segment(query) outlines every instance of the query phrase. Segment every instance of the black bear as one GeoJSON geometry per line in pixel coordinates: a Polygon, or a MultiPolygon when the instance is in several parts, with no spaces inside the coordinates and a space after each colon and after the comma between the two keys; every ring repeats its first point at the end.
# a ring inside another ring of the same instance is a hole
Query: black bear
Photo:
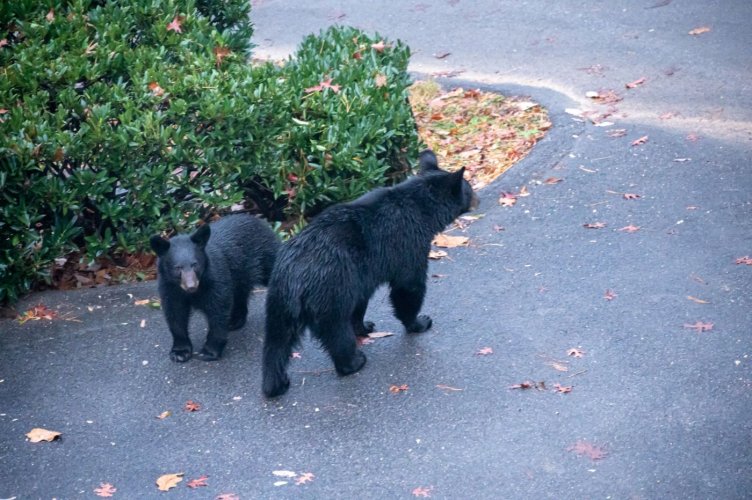
{"type": "Polygon", "coordinates": [[[206,361],[219,359],[226,343],[229,331],[241,328],[246,322],[248,297],[253,287],[259,285],[267,285],[280,242],[277,236],[264,221],[246,214],[229,215],[211,224],[204,224],[190,235],[178,235],[168,241],[156,234],[150,240],[151,246],[158,256],[158,285],[163,311],[174,342],[169,357],[175,362],[186,362],[192,357],[193,349],[188,332],[189,318],[193,307],[200,310],[207,316],[208,332],[205,344],[199,354],[199,358],[206,361]]]}
{"type": "Polygon", "coordinates": [[[423,332],[431,327],[432,321],[427,315],[418,315],[424,300],[430,244],[434,236],[460,215],[476,207],[478,201],[470,185],[463,177],[464,169],[451,173],[439,169],[434,152],[427,150],[420,153],[420,173],[391,188],[378,188],[349,203],[337,204],[326,209],[295,237],[281,246],[269,284],[266,306],[266,325],[263,352],[263,392],[270,398],[287,392],[289,385],[286,369],[293,348],[307,327],[331,356],[338,374],[347,375],[361,370],[367,358],[356,346],[356,336],[365,336],[374,329],[373,323],[363,321],[370,297],[380,285],[388,283],[394,313],[409,332],[423,332]]]}

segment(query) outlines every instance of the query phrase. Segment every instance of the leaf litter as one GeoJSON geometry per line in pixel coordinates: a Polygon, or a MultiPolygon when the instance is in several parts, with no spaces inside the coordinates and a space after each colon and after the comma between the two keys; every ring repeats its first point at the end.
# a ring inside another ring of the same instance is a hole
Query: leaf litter
{"type": "Polygon", "coordinates": [[[458,87],[447,91],[433,80],[415,82],[410,89],[410,100],[419,134],[427,146],[435,151],[441,165],[451,172],[465,166],[467,179],[475,189],[485,186],[526,155],[552,125],[544,108],[526,98],[505,96],[495,93],[458,87]]]}

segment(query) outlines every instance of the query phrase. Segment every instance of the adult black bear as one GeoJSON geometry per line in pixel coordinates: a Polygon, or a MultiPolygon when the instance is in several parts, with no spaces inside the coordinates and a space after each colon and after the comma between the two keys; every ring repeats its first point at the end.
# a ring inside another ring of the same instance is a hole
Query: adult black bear
{"type": "Polygon", "coordinates": [[[373,330],[373,323],[363,321],[368,302],[378,286],[388,283],[395,316],[402,322],[408,332],[423,332],[432,326],[430,316],[418,315],[425,295],[428,255],[432,238],[457,217],[478,205],[470,184],[463,177],[463,170],[453,173],[439,170],[434,152],[427,150],[420,154],[420,173],[393,187],[376,189],[349,203],[335,205],[325,210],[295,237],[281,247],[270,279],[266,307],[266,327],[263,354],[263,391],[269,398],[285,393],[290,385],[286,369],[293,348],[307,326],[329,353],[339,374],[347,375],[362,369],[367,357],[356,347],[356,336],[366,335],[373,330]]]}
{"type": "Polygon", "coordinates": [[[254,285],[267,285],[280,243],[278,238],[265,222],[247,214],[238,214],[225,217],[214,223],[201,225],[192,235],[178,235],[168,241],[156,234],[150,239],[151,246],[158,256],[158,287],[166,320],[173,337],[173,344],[169,357],[175,362],[186,362],[192,357],[193,351],[188,332],[189,317],[193,308],[199,309],[207,316],[208,332],[205,344],[198,356],[204,361],[219,360],[227,340],[228,331],[241,328],[246,322],[248,297],[254,285]]]}

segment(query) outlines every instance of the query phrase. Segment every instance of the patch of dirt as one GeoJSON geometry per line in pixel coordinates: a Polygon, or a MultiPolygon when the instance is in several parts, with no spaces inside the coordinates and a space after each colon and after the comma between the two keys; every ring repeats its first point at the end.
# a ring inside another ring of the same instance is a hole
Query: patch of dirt
{"type": "Polygon", "coordinates": [[[76,253],[56,260],[52,270],[51,285],[42,285],[40,289],[50,288],[54,289],[65,290],[87,287],[93,287],[130,282],[152,280],[156,278],[156,255],[146,252],[137,254],[120,256],[112,259],[102,258],[91,264],[87,263],[84,256],[76,253]]]}
{"type": "Polygon", "coordinates": [[[420,137],[438,155],[440,167],[453,171],[465,166],[467,179],[476,190],[484,187],[525,156],[552,125],[544,108],[525,97],[507,97],[499,94],[472,89],[455,88],[446,92],[434,81],[429,80],[415,82],[410,89],[410,100],[420,137]]]}

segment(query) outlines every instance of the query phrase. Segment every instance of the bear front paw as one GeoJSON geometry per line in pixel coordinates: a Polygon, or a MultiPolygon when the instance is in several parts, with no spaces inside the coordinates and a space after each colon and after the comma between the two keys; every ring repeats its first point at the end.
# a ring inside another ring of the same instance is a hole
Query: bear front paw
{"type": "Polygon", "coordinates": [[[243,316],[238,318],[235,318],[231,319],[229,324],[228,325],[228,330],[233,331],[241,329],[245,325],[247,320],[247,316],[243,316]]]}
{"type": "Polygon", "coordinates": [[[221,353],[207,349],[208,348],[204,347],[197,356],[199,360],[206,361],[218,361],[221,357],[221,353]]]}
{"type": "Polygon", "coordinates": [[[375,323],[371,321],[364,321],[359,329],[358,326],[360,325],[355,325],[355,335],[361,337],[366,337],[370,333],[375,332],[375,323]]]}
{"type": "Polygon", "coordinates": [[[358,371],[363,368],[366,363],[367,359],[364,353],[358,350],[356,350],[355,354],[347,362],[343,363],[336,363],[335,366],[336,370],[339,375],[344,376],[352,374],[358,371]]]}
{"type": "Polygon", "coordinates": [[[432,320],[429,316],[425,315],[419,315],[411,324],[407,326],[407,333],[421,333],[426,331],[431,328],[432,324],[432,320]]]}
{"type": "Polygon", "coordinates": [[[191,359],[192,355],[192,349],[172,349],[170,353],[170,359],[174,362],[182,363],[186,362],[191,359]]]}
{"type": "Polygon", "coordinates": [[[263,385],[263,391],[266,397],[271,398],[283,395],[289,389],[290,383],[289,379],[285,373],[278,376],[264,376],[263,385]]]}

